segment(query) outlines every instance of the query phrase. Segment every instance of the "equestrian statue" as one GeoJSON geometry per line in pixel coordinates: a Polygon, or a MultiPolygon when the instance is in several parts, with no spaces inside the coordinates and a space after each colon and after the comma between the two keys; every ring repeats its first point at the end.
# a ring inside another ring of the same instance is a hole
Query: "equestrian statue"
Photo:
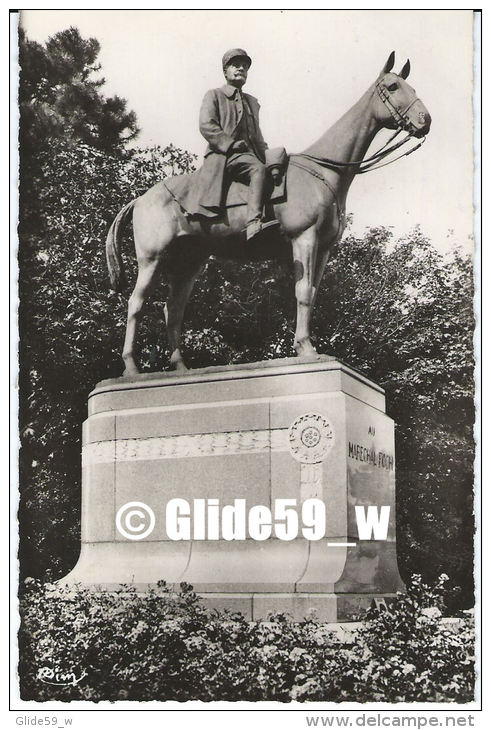
{"type": "Polygon", "coordinates": [[[144,305],[160,275],[165,275],[168,285],[168,297],[165,309],[171,368],[186,370],[180,348],[181,330],[185,308],[195,281],[209,257],[250,261],[292,257],[297,305],[294,347],[299,357],[316,357],[310,337],[310,321],[318,290],[329,256],[344,232],[346,196],[354,177],[385,165],[416,150],[423,143],[431,125],[430,114],[407,81],[411,65],[408,60],[398,74],[392,72],[395,54],[391,54],[376,80],[359,100],[317,141],[301,153],[287,155],[280,149],[268,150],[259,127],[259,104],[255,98],[241,92],[252,60],[243,49],[233,49],[224,55],[222,64],[226,85],[206,93],[200,112],[200,130],[208,143],[204,164],[198,172],[165,179],[125,206],[116,216],[107,234],[106,251],[111,287],[120,292],[126,284],[120,247],[123,225],[132,217],[138,272],[136,284],[129,299],[126,333],[123,352],[124,376],[131,377],[139,374],[134,354],[138,328],[144,305]],[[374,138],[382,128],[396,131],[376,153],[365,156],[374,138]],[[389,157],[413,138],[420,142],[395,157],[389,157]],[[408,133],[401,140],[394,140],[403,132],[408,133]]]}

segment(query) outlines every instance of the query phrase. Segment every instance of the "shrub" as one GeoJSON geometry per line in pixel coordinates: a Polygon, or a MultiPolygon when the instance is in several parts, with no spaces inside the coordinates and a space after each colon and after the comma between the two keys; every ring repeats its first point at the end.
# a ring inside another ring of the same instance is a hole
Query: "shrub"
{"type": "Polygon", "coordinates": [[[279,701],[357,701],[429,701],[470,702],[473,698],[473,629],[470,616],[460,620],[456,630],[441,621],[442,579],[431,589],[415,576],[406,595],[399,595],[390,608],[369,611],[362,629],[353,633],[349,643],[340,640],[332,627],[310,619],[296,624],[283,614],[274,614],[269,622],[249,622],[240,614],[209,612],[189,585],[182,584],[179,593],[172,592],[163,582],[144,596],[125,586],[115,593],[96,594],[84,588],[69,592],[28,578],[21,600],[20,660],[19,669],[22,699],[40,701],[55,700],[124,700],[279,701]],[[75,681],[64,687],[42,682],[40,672],[73,673],[75,681]]]}

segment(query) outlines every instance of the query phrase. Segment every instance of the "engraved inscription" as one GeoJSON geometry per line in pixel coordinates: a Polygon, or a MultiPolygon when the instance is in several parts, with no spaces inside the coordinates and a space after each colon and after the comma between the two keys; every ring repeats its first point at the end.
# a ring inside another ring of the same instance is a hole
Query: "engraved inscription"
{"type": "Polygon", "coordinates": [[[367,447],[350,441],[348,444],[348,457],[355,460],[361,461],[381,469],[392,470],[394,469],[394,458],[393,456],[382,451],[377,451],[372,447],[367,447]]]}

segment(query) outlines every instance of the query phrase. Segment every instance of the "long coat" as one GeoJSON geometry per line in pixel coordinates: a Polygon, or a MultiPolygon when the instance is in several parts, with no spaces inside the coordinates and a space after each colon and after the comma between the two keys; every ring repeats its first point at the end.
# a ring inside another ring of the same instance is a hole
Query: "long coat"
{"type": "Polygon", "coordinates": [[[267,146],[263,138],[259,125],[259,104],[256,98],[248,94],[243,94],[249,107],[244,110],[238,89],[229,85],[225,85],[219,88],[208,91],[203,100],[200,112],[200,131],[208,143],[204,163],[198,176],[196,195],[200,205],[217,213],[223,202],[224,177],[226,166],[226,156],[238,136],[238,128],[244,113],[248,113],[248,129],[252,150],[260,160],[264,162],[267,146]]]}

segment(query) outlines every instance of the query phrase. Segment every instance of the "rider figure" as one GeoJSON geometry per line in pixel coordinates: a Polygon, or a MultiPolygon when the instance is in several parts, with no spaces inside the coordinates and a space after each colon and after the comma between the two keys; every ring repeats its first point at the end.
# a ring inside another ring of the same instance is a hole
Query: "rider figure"
{"type": "Polygon", "coordinates": [[[226,173],[229,178],[249,185],[247,216],[247,241],[256,236],[272,222],[264,223],[262,216],[267,169],[265,163],[265,151],[267,147],[259,126],[259,104],[255,98],[242,92],[242,88],[246,82],[251,59],[243,49],[235,48],[225,53],[222,60],[222,67],[226,82],[224,86],[208,91],[203,100],[200,113],[200,131],[209,144],[205,156],[205,162],[210,163],[209,156],[216,154],[217,174],[226,173]]]}

